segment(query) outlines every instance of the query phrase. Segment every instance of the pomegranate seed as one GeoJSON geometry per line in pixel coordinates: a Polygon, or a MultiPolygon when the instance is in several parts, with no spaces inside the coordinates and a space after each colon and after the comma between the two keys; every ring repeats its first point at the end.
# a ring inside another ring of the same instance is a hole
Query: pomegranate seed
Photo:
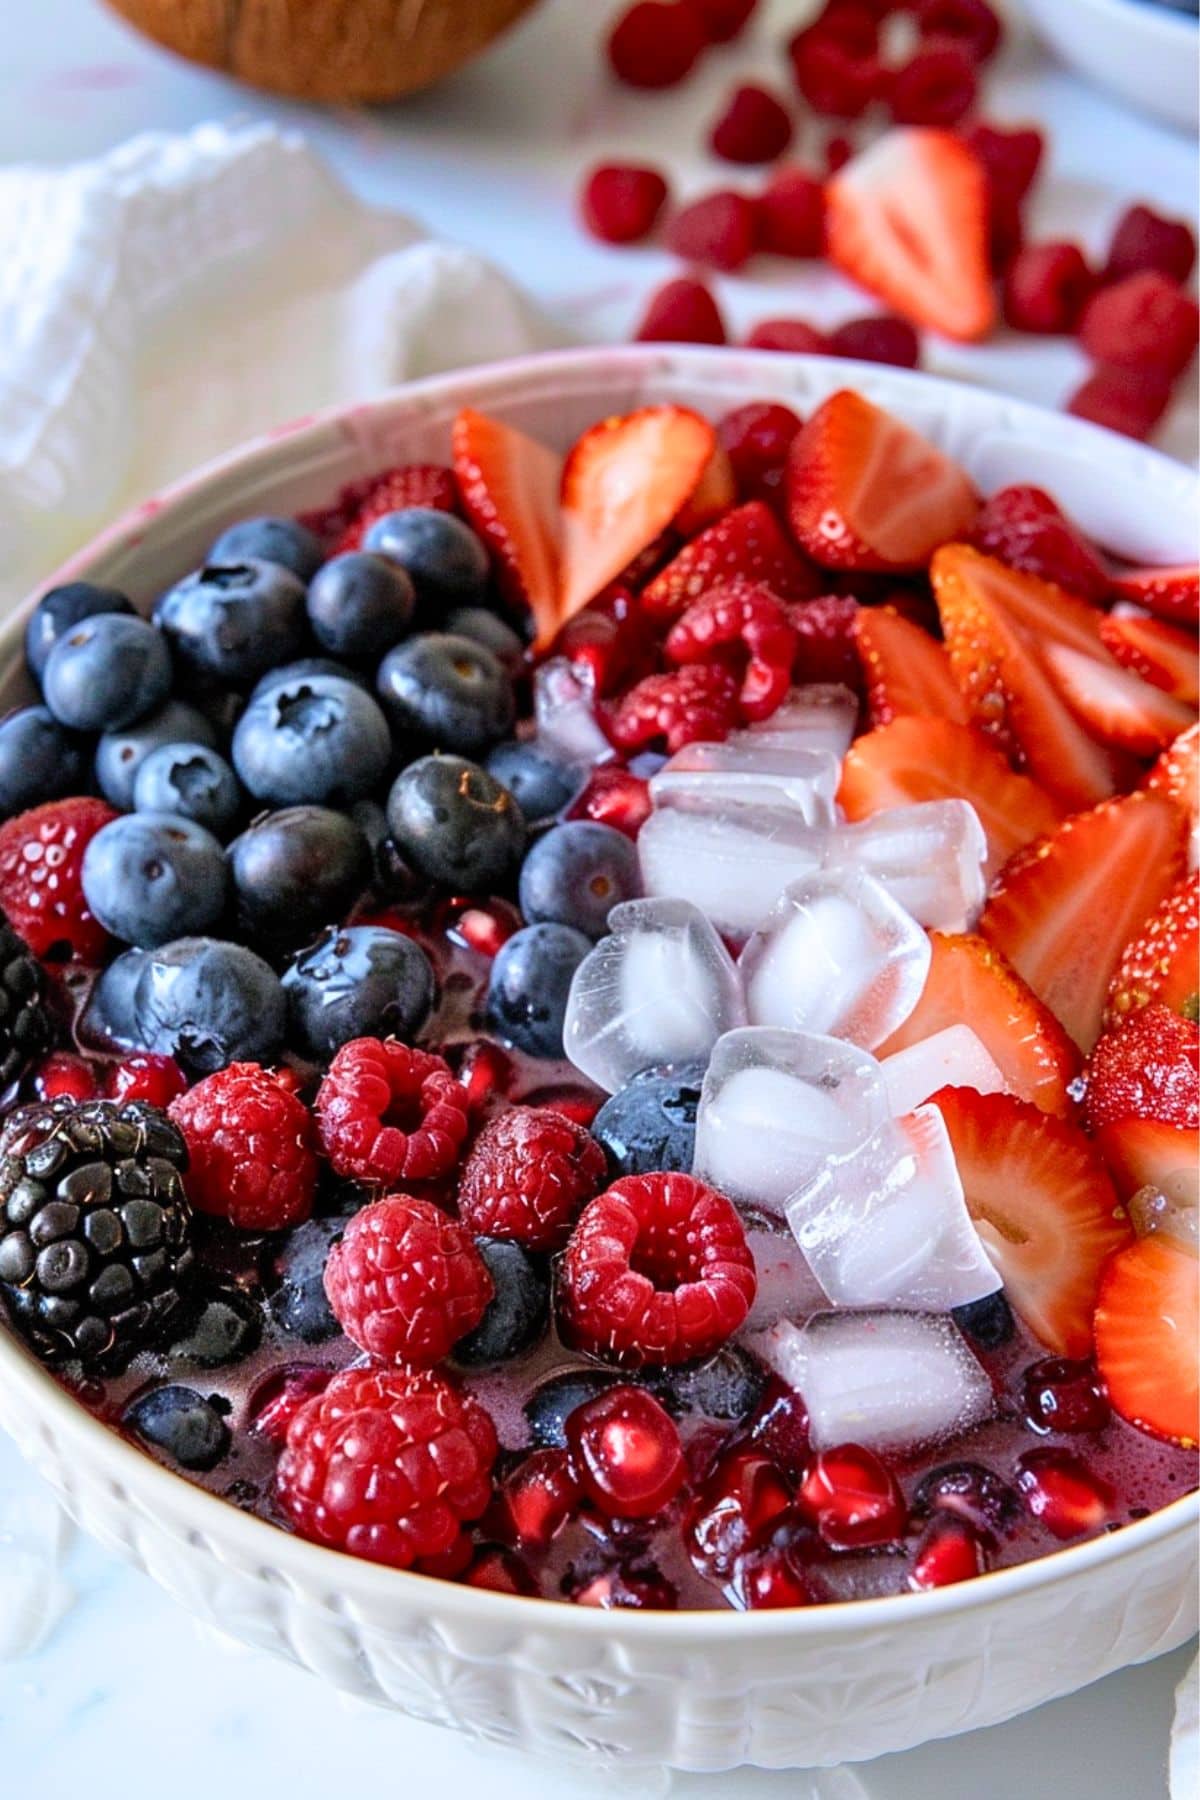
{"type": "Polygon", "coordinates": [[[58,1097],[66,1097],[79,1102],[96,1097],[97,1084],[90,1066],[80,1057],[67,1052],[54,1052],[41,1063],[33,1078],[34,1091],[40,1100],[48,1101],[58,1097]]]}
{"type": "Polygon", "coordinates": [[[1089,1362],[1048,1357],[1033,1364],[1026,1370],[1023,1382],[1024,1410],[1029,1423],[1037,1430],[1073,1433],[1098,1431],[1108,1424],[1111,1416],[1109,1405],[1100,1391],[1093,1366],[1089,1362]]]}
{"type": "Polygon", "coordinates": [[[334,1373],[333,1369],[310,1363],[290,1363],[277,1368],[252,1392],[247,1410],[251,1431],[273,1445],[282,1445],[293,1417],[306,1402],[326,1388],[334,1373]]]}
{"type": "Polygon", "coordinates": [[[768,1548],[749,1551],[738,1558],[729,1592],[732,1599],[745,1610],[760,1610],[809,1605],[820,1598],[807,1572],[787,1547],[773,1546],[768,1548]]]}
{"type": "Polygon", "coordinates": [[[907,1521],[904,1501],[894,1477],[871,1451],[850,1443],[818,1454],[798,1490],[801,1503],[814,1522],[822,1541],[836,1549],[852,1549],[896,1541],[903,1533],[907,1521]]]}
{"type": "Polygon", "coordinates": [[[589,1127],[605,1099],[604,1095],[575,1088],[545,1087],[520,1096],[522,1104],[533,1107],[543,1107],[562,1114],[576,1123],[585,1127],[589,1127]]]}
{"type": "Polygon", "coordinates": [[[464,1583],[473,1587],[511,1595],[534,1596],[539,1592],[538,1584],[524,1561],[509,1550],[492,1545],[478,1551],[462,1578],[464,1583]]]}
{"type": "Polygon", "coordinates": [[[446,901],[439,910],[439,927],[452,942],[488,958],[494,958],[502,946],[522,925],[521,916],[515,907],[503,900],[490,900],[482,904],[466,897],[455,897],[446,901]]]}
{"type": "Polygon", "coordinates": [[[483,1108],[494,1098],[502,1097],[509,1092],[514,1076],[511,1060],[501,1048],[487,1040],[477,1040],[467,1045],[458,1068],[458,1079],[466,1089],[472,1110],[483,1108]]]}
{"type": "MultiPolygon", "coordinates": [[[[107,1093],[110,1098],[121,1102],[139,1100],[164,1109],[187,1089],[187,1079],[177,1063],[169,1056],[138,1052],[108,1070],[107,1093]]],[[[281,1072],[280,1085],[286,1085],[281,1072]]]]}
{"type": "Polygon", "coordinates": [[[639,1519],[658,1513],[677,1495],[685,1479],[686,1466],[677,1428],[660,1404],[644,1390],[623,1383],[603,1392],[574,1410],[566,1420],[566,1435],[576,1474],[584,1490],[605,1515],[639,1519]]]}
{"type": "Polygon", "coordinates": [[[1108,1483],[1088,1469],[1084,1463],[1070,1452],[1053,1448],[1039,1448],[1026,1453],[1018,1462],[1016,1480],[1030,1514],[1057,1538],[1064,1540],[1098,1531],[1113,1521],[1116,1515],[1116,1494],[1108,1483]]]}
{"type": "Polygon", "coordinates": [[[594,682],[595,692],[604,698],[655,667],[655,645],[652,629],[635,596],[626,586],[615,584],[600,597],[572,617],[557,634],[551,653],[584,666],[594,682]]]}
{"type": "Polygon", "coordinates": [[[674,1585],[656,1569],[651,1567],[632,1569],[618,1568],[602,1572],[570,1591],[569,1596],[574,1604],[605,1609],[621,1609],[676,1610],[678,1598],[674,1585]]]}
{"type": "Polygon", "coordinates": [[[799,1392],[785,1385],[776,1377],[772,1377],[747,1432],[751,1443],[783,1470],[791,1480],[798,1482],[808,1463],[810,1450],[807,1412],[799,1392]]]}
{"type": "Polygon", "coordinates": [[[909,1588],[920,1591],[948,1586],[983,1573],[986,1568],[986,1558],[982,1542],[965,1522],[942,1513],[932,1519],[919,1542],[909,1577],[909,1588]]]}
{"type": "Polygon", "coordinates": [[[779,1468],[759,1453],[743,1449],[726,1456],[717,1466],[690,1513],[686,1531],[691,1558],[701,1572],[721,1580],[729,1578],[740,1555],[760,1543],[765,1532],[778,1521],[791,1505],[791,1492],[779,1468]]]}
{"type": "Polygon", "coordinates": [[[593,769],[586,786],[569,808],[566,815],[571,820],[584,819],[612,826],[634,841],[651,811],[649,783],[622,767],[602,766],[593,769]]]}
{"type": "Polygon", "coordinates": [[[922,1479],[913,1496],[913,1511],[918,1518],[933,1512],[957,1516],[985,1536],[1002,1534],[1012,1525],[1018,1510],[1017,1494],[999,1476],[980,1464],[964,1461],[943,1465],[932,1470],[922,1479]]]}
{"type": "Polygon", "coordinates": [[[577,1508],[581,1494],[566,1451],[552,1448],[531,1451],[500,1483],[496,1498],[488,1517],[489,1527],[505,1542],[522,1549],[544,1551],[577,1508]]]}

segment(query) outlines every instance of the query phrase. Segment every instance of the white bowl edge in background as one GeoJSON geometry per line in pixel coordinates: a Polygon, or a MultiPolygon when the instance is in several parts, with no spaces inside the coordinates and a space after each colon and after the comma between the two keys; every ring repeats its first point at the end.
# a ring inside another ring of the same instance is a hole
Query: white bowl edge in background
{"type": "Polygon", "coordinates": [[[1200,25],[1195,18],[1155,4],[1151,0],[1021,0],[1034,27],[1065,63],[1138,109],[1178,129],[1195,132],[1200,113],[1200,25]]]}

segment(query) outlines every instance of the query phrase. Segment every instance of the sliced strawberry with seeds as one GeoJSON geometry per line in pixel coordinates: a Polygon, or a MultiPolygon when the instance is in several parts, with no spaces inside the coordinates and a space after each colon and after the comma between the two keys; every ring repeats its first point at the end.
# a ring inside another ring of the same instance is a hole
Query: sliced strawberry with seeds
{"type": "Polygon", "coordinates": [[[718,442],[695,487],[671,523],[672,529],[684,538],[689,538],[723,515],[736,504],[738,496],[732,463],[723,445],[718,442]]]}
{"type": "Polygon", "coordinates": [[[1198,1138],[1195,1130],[1164,1121],[1131,1117],[1100,1126],[1095,1141],[1111,1173],[1119,1194],[1128,1204],[1143,1188],[1162,1195],[1177,1208],[1195,1209],[1197,1200],[1198,1169],[1198,1138]]]}
{"type": "Polygon", "coordinates": [[[819,592],[819,578],[788,541],[769,507],[758,499],[732,509],[687,544],[646,586],[641,597],[643,609],[655,621],[670,621],[711,588],[738,579],[761,583],[784,600],[804,598],[819,592]]]}
{"type": "Polygon", "coordinates": [[[1145,779],[1144,788],[1161,793],[1174,801],[1191,824],[1195,826],[1200,805],[1200,725],[1192,725],[1160,756],[1145,779]]]}
{"type": "Polygon", "coordinates": [[[1058,1356],[1086,1357],[1092,1346],[1092,1319],[1103,1267],[1109,1256],[1130,1242],[1129,1225],[1097,1149],[1079,1129],[1005,1093],[984,1095],[968,1088],[946,1088],[933,1097],[945,1120],[969,1211],[1014,1308],[1041,1344],[1058,1356]]]}
{"type": "Polygon", "coordinates": [[[953,134],[937,129],[912,128],[890,131],[849,162],[828,183],[826,193],[826,238],[830,260],[852,279],[918,325],[967,342],[986,336],[995,322],[996,310],[988,256],[988,198],[986,178],[978,159],[953,134]]]}
{"type": "Polygon", "coordinates": [[[1083,1050],[1089,1050],[1099,1034],[1105,997],[1125,946],[1184,873],[1187,828],[1178,808],[1160,796],[1140,791],[1078,814],[1016,854],[999,877],[979,927],[1051,1009],[1083,1050]]]}
{"type": "Polygon", "coordinates": [[[714,428],[696,413],[680,406],[651,406],[592,426],[574,445],[563,468],[561,493],[563,545],[559,616],[567,619],[612,580],[671,522],[694,491],[717,446],[714,428]]]}
{"type": "Polygon", "coordinates": [[[454,467],[467,517],[493,554],[502,591],[510,605],[531,609],[541,640],[549,640],[560,620],[558,600],[560,460],[552,450],[506,424],[468,408],[458,413],[452,433],[454,467]]]}
{"type": "Polygon", "coordinates": [[[1160,620],[1110,616],[1101,623],[1101,639],[1117,662],[1134,671],[1147,682],[1194,709],[1200,699],[1196,636],[1160,620]]]}
{"type": "Polygon", "coordinates": [[[1150,1002],[1121,1029],[1105,1032],[1096,1043],[1089,1063],[1085,1111],[1086,1124],[1093,1130],[1126,1118],[1149,1118],[1185,1129],[1200,1129],[1200,1032],[1194,1019],[1185,1018],[1158,1002],[1150,1002]]]}
{"type": "Polygon", "coordinates": [[[1125,948],[1108,993],[1105,1018],[1107,1026],[1119,1026],[1152,1001],[1158,1001],[1174,1011],[1196,1018],[1200,967],[1200,875],[1190,874],[1178,883],[1145,922],[1141,930],[1125,948]]]}
{"type": "Polygon", "coordinates": [[[1194,565],[1137,569],[1113,579],[1112,589],[1117,596],[1140,605],[1155,616],[1166,621],[1195,626],[1200,622],[1200,568],[1194,565]]]}
{"type": "Polygon", "coordinates": [[[943,648],[921,628],[890,605],[860,609],[855,624],[855,639],[862,662],[872,724],[879,727],[904,714],[922,714],[965,724],[968,719],[967,707],[943,648]]]}
{"type": "Polygon", "coordinates": [[[1196,718],[1193,710],[1115,663],[1106,664],[1061,644],[1047,644],[1043,652],[1047,670],[1068,707],[1098,742],[1142,756],[1152,756],[1169,745],[1196,718]]]}
{"type": "Polygon", "coordinates": [[[1155,1233],[1124,1249],[1112,1260],[1102,1279],[1095,1319],[1097,1365],[1113,1408],[1133,1425],[1160,1438],[1192,1446],[1200,1436],[1200,1393],[1195,1348],[1200,1329],[1200,1265],[1196,1257],[1155,1233]]]}
{"type": "Polygon", "coordinates": [[[789,452],[786,476],[788,519],[797,543],[818,563],[831,568],[893,572],[922,568],[937,547],[969,530],[978,508],[973,487],[959,467],[915,430],[851,391],[843,390],[826,399],[797,433],[789,452]]]}
{"type": "Polygon", "coordinates": [[[953,1025],[968,1023],[996,1062],[1011,1093],[1058,1117],[1073,1117],[1078,1109],[1070,1091],[1082,1065],[1079,1053],[1056,1018],[1026,985],[996,948],[979,935],[930,933],[932,959],[921,998],[905,1023],[877,1049],[880,1058],[911,1046],[953,1025]]]}
{"type": "Polygon", "coordinates": [[[987,838],[989,880],[1023,844],[1053,829],[1062,815],[1058,806],[1033,780],[1012,770],[1001,754],[970,726],[934,717],[901,716],[857,739],[844,758],[838,800],[849,820],[859,820],[893,806],[960,797],[972,803],[987,838]]]}

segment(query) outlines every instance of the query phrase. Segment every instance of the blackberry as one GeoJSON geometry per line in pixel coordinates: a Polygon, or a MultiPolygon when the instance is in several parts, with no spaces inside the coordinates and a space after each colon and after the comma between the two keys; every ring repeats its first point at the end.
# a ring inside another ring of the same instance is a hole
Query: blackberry
{"type": "Polygon", "coordinates": [[[52,1025],[45,1003],[45,978],[39,963],[0,913],[0,1093],[5,1092],[49,1049],[52,1037],[52,1025]]]}
{"type": "Polygon", "coordinates": [[[16,1109],[0,1133],[0,1286],[15,1321],[40,1356],[49,1361],[77,1357],[90,1367],[120,1368],[137,1349],[161,1337],[177,1320],[193,1270],[192,1217],[181,1178],[188,1158],[182,1135],[161,1111],[142,1102],[74,1101],[64,1098],[16,1109]]]}

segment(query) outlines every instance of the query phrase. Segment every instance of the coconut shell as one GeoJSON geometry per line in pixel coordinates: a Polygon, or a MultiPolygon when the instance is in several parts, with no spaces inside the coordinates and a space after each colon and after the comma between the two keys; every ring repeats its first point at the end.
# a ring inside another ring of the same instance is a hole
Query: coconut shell
{"type": "Polygon", "coordinates": [[[335,103],[387,101],[429,86],[461,66],[534,4],[536,0],[107,0],[112,9],[164,47],[258,87],[294,97],[335,103]]]}

